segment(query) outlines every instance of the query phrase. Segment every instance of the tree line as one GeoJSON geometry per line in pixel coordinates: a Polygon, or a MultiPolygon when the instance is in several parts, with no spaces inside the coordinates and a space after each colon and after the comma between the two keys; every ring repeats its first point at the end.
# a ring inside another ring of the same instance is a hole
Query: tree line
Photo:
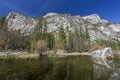
{"type": "Polygon", "coordinates": [[[25,36],[25,35],[19,33],[19,30],[9,31],[7,31],[7,21],[5,17],[1,17],[0,20],[0,51],[9,50],[9,49],[14,50],[25,50],[31,53],[37,50],[38,50],[38,53],[40,53],[40,57],[44,51],[49,50],[54,50],[56,53],[58,49],[60,49],[64,50],[69,53],[74,52],[87,52],[91,50],[91,48],[95,49],[99,46],[103,46],[104,43],[104,46],[110,46],[114,49],[120,49],[120,43],[118,40],[117,42],[107,41],[100,40],[93,43],[90,40],[89,31],[86,24],[83,29],[82,25],[81,27],[80,25],[79,29],[75,29],[75,31],[72,31],[69,27],[71,26],[69,26],[65,28],[63,24],[61,24],[57,32],[47,32],[46,20],[42,17],[38,19],[38,22],[35,28],[34,27],[34,32],[30,34],[25,36]]]}

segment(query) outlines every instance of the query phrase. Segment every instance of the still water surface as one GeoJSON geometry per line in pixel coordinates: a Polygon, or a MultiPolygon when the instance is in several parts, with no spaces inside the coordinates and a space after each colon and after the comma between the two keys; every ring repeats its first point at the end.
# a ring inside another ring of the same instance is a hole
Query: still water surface
{"type": "Polygon", "coordinates": [[[20,59],[16,60],[12,59],[6,60],[0,60],[0,80],[120,80],[120,59],[117,58],[113,60],[97,59],[91,57],[85,56],[79,56],[75,57],[69,57],[57,59],[54,59],[44,58],[40,60],[38,59],[28,59],[24,60],[20,59]]]}

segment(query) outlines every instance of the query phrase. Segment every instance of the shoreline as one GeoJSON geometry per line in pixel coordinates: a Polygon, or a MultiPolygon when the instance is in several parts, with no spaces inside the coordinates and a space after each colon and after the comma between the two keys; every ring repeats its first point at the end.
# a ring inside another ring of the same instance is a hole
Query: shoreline
{"type": "Polygon", "coordinates": [[[61,57],[74,56],[93,56],[89,53],[87,52],[77,53],[79,52],[76,52],[72,53],[59,53],[57,54],[61,57]]]}
{"type": "MultiPolygon", "coordinates": [[[[37,52],[33,53],[30,53],[22,51],[17,51],[19,52],[0,52],[0,59],[11,59],[9,58],[13,59],[11,58],[20,59],[28,59],[35,58],[39,58],[39,56],[37,52]]],[[[58,56],[58,58],[60,58],[72,56],[92,56],[89,52],[85,52],[79,53],[80,52],[67,53],[63,51],[65,50],[58,50],[56,54],[58,56]]],[[[43,56],[48,56],[50,54],[55,54],[53,51],[49,51],[45,53],[44,52],[43,56]]],[[[112,55],[116,55],[120,56],[120,52],[118,52],[112,55]]],[[[113,52],[114,52],[114,51],[113,50],[113,52]]]]}
{"type": "MultiPolygon", "coordinates": [[[[10,59],[8,58],[22,59],[28,59],[35,58],[39,58],[39,57],[38,53],[34,53],[22,52],[9,52],[11,53],[5,52],[0,52],[0,59],[8,59],[6,58],[10,59]]],[[[76,52],[72,53],[66,53],[60,52],[62,53],[56,53],[56,56],[57,54],[59,58],[71,56],[91,56],[91,54],[87,52],[80,53],[76,52]]],[[[45,54],[45,56],[53,53],[45,53],[44,55],[43,53],[43,57],[45,54]]]]}

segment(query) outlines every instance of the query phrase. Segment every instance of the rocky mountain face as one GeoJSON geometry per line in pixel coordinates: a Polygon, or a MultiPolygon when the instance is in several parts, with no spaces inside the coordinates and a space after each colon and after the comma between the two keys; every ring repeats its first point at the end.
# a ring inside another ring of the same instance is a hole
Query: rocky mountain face
{"type": "MultiPolygon", "coordinates": [[[[120,24],[118,24],[112,23],[106,20],[100,19],[100,18],[97,14],[93,14],[88,16],[80,17],[82,16],[72,16],[69,14],[61,14],[53,13],[49,13],[44,16],[43,17],[43,21],[42,26],[46,28],[47,32],[53,32],[57,33],[59,29],[60,25],[61,27],[61,24],[66,31],[67,26],[72,32],[80,31],[78,30],[82,29],[82,32],[85,32],[86,26],[88,29],[88,31],[90,38],[91,41],[100,40],[119,40],[120,42],[120,24]]],[[[6,17],[8,24],[7,26],[9,31],[14,30],[19,30],[21,34],[28,35],[34,31],[34,29],[36,26],[38,22],[38,19],[36,19],[29,17],[13,12],[9,13],[6,17]]]]}
{"type": "Polygon", "coordinates": [[[33,32],[35,25],[36,27],[37,21],[37,20],[33,18],[22,15],[15,12],[10,12],[12,13],[9,13],[6,17],[8,24],[7,23],[8,27],[8,31],[15,30],[19,30],[20,32],[21,33],[27,35],[32,32],[33,32]]]}

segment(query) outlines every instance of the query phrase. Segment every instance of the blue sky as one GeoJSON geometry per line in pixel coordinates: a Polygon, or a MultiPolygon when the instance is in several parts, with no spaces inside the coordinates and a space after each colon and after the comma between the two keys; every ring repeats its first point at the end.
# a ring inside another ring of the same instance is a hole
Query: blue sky
{"type": "Polygon", "coordinates": [[[6,15],[9,12],[13,11],[17,12],[30,16],[35,17],[39,17],[48,13],[48,12],[65,13],[70,13],[72,15],[78,15],[83,16],[92,14],[96,14],[100,15],[101,18],[114,22],[120,22],[120,0],[0,0],[0,16],[6,15]]]}

